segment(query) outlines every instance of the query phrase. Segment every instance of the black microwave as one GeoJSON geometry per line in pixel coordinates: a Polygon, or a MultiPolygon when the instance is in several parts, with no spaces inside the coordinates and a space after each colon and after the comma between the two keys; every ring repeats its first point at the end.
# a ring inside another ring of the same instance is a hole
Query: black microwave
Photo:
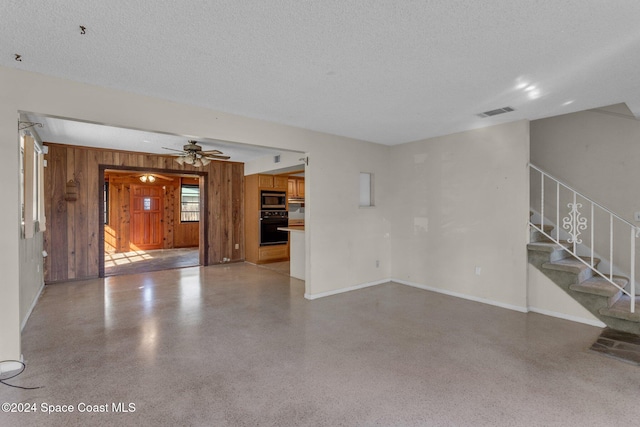
{"type": "Polygon", "coordinates": [[[261,210],[286,210],[286,192],[268,191],[261,191],[261,210]]]}

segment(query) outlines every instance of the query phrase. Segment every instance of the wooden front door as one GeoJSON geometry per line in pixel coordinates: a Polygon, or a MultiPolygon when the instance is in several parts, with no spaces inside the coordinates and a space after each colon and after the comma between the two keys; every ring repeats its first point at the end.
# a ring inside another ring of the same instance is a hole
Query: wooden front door
{"type": "Polygon", "coordinates": [[[163,225],[162,221],[163,209],[163,190],[161,186],[138,185],[131,185],[131,207],[130,240],[132,249],[161,249],[163,246],[163,225]]]}

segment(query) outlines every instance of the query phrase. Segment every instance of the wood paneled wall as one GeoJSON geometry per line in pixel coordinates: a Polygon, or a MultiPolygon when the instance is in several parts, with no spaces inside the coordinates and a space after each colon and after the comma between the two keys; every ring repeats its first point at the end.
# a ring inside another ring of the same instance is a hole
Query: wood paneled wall
{"type": "Polygon", "coordinates": [[[45,171],[45,211],[47,219],[47,229],[44,234],[44,248],[48,253],[45,263],[45,283],[99,277],[101,235],[100,219],[101,215],[102,183],[100,179],[100,170],[108,167],[163,173],[193,173],[202,175],[201,196],[207,198],[208,210],[202,214],[199,230],[201,261],[206,264],[218,264],[226,257],[233,261],[244,261],[243,201],[244,197],[244,167],[243,163],[212,161],[209,165],[199,168],[176,163],[172,157],[80,147],[46,143],[49,149],[45,171]],[[66,185],[70,179],[76,183],[78,196],[76,201],[65,201],[66,185]]]}

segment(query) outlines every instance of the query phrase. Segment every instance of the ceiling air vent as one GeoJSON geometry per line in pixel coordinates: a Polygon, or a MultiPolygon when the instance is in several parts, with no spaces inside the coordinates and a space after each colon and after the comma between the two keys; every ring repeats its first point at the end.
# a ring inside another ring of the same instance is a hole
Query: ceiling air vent
{"type": "Polygon", "coordinates": [[[515,111],[515,109],[511,107],[507,106],[502,108],[497,109],[488,111],[478,114],[479,117],[484,118],[493,116],[510,112],[515,111]]]}

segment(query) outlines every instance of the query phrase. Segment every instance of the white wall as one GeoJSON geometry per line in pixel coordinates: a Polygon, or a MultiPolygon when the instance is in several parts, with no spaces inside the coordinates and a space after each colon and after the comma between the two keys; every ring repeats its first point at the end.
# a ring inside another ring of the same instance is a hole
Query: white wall
{"type": "Polygon", "coordinates": [[[238,116],[149,97],[65,80],[0,66],[0,175],[5,205],[15,208],[0,210],[0,222],[5,239],[0,250],[3,279],[0,286],[0,360],[20,357],[19,276],[19,239],[18,156],[17,111],[26,111],[125,127],[246,143],[308,153],[311,162],[306,169],[307,214],[307,294],[311,296],[333,290],[387,278],[388,274],[383,266],[388,265],[385,250],[385,238],[384,197],[380,197],[380,208],[364,211],[358,209],[358,173],[362,170],[374,172],[382,190],[388,180],[386,161],[389,147],[238,116]],[[381,267],[376,269],[374,257],[381,259],[381,267]]]}
{"type": "Polygon", "coordinates": [[[2,275],[0,282],[0,361],[10,359],[18,359],[20,355],[20,330],[19,267],[20,216],[19,187],[19,144],[17,126],[18,115],[16,109],[5,103],[5,91],[10,88],[10,83],[0,76],[0,183],[2,183],[2,198],[5,208],[0,209],[0,222],[2,241],[0,248],[0,264],[2,275]]]}
{"type": "Polygon", "coordinates": [[[598,319],[565,292],[558,286],[535,267],[529,264],[528,267],[528,290],[527,294],[529,310],[535,312],[601,327],[607,326],[598,319]]]}
{"type": "Polygon", "coordinates": [[[391,253],[392,277],[399,280],[436,289],[443,292],[526,311],[527,303],[527,276],[528,202],[529,123],[525,121],[511,123],[430,139],[394,147],[391,155],[395,186],[391,192],[391,253]],[[481,268],[480,275],[475,274],[476,266],[481,268]]]}
{"type": "Polygon", "coordinates": [[[613,210],[628,221],[633,221],[633,213],[640,210],[640,197],[636,197],[640,174],[640,121],[633,118],[632,114],[623,103],[603,108],[599,111],[586,111],[558,116],[531,122],[531,162],[602,204],[613,210]]]}
{"type": "Polygon", "coordinates": [[[20,266],[19,270],[20,282],[20,290],[19,294],[20,302],[20,323],[22,328],[26,322],[35,302],[41,291],[44,285],[43,270],[43,259],[42,255],[43,247],[43,233],[39,232],[29,239],[20,239],[19,242],[20,253],[19,258],[20,266]]]}

